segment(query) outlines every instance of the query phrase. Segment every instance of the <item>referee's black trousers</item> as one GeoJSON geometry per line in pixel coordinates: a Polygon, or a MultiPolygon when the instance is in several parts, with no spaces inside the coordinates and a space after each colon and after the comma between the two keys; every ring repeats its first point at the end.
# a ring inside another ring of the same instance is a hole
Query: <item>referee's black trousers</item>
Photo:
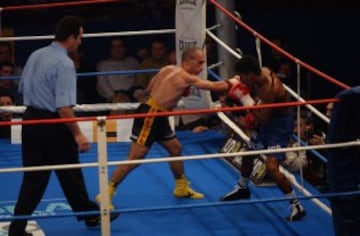
{"type": "MultiPolygon", "coordinates": [[[[22,158],[24,167],[65,164],[79,164],[78,147],[70,131],[64,123],[57,124],[48,124],[22,125],[22,158]]],[[[48,184],[52,170],[45,171],[38,171],[24,172],[21,188],[18,196],[18,200],[14,210],[14,216],[25,215],[31,215],[34,211],[42,198],[48,184]]],[[[99,210],[97,204],[89,199],[85,184],[84,178],[80,168],[75,169],[55,170],[56,174],[66,198],[74,212],[85,211],[99,210]]],[[[25,112],[23,120],[59,118],[58,113],[28,107],[25,112]]],[[[16,235],[23,235],[28,220],[16,220],[11,223],[9,230],[9,236],[16,235]]],[[[78,220],[84,220],[85,216],[77,216],[78,220]]]]}

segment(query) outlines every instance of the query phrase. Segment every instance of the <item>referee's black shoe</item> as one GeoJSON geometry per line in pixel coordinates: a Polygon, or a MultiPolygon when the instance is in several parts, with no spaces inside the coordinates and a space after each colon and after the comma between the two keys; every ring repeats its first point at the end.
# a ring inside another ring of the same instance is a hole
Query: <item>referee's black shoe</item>
{"type": "MultiPolygon", "coordinates": [[[[85,225],[88,227],[92,227],[99,226],[101,223],[101,215],[96,215],[98,216],[92,216],[85,219],[85,225]]],[[[118,218],[120,214],[121,213],[119,213],[114,212],[110,214],[110,222],[111,222],[118,218]]]]}

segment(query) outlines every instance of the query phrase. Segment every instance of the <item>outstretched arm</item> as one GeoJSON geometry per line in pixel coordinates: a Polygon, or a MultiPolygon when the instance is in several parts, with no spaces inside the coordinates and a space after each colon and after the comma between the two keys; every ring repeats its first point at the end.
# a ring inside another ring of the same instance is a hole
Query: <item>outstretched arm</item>
{"type": "Polygon", "coordinates": [[[228,80],[216,81],[211,81],[203,79],[197,76],[193,76],[189,75],[191,76],[190,81],[191,79],[191,85],[199,89],[203,89],[218,92],[225,92],[229,90],[235,83],[237,83],[238,78],[232,78],[228,80]]]}

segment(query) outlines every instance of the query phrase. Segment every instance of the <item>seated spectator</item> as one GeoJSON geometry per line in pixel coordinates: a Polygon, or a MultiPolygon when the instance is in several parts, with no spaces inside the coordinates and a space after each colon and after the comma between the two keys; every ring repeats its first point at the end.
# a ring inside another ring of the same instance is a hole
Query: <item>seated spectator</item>
{"type": "MultiPolygon", "coordinates": [[[[6,90],[2,89],[0,89],[0,106],[9,106],[14,105],[14,100],[10,93],[6,90]]],[[[11,139],[11,127],[10,125],[8,126],[0,126],[0,139],[11,139]]],[[[11,121],[12,117],[12,114],[8,112],[1,112],[0,115],[0,121],[11,121]]]]}
{"type": "Polygon", "coordinates": [[[183,121],[183,119],[187,117],[186,115],[182,115],[178,117],[180,118],[179,119],[176,124],[175,129],[178,130],[192,130],[197,127],[200,126],[207,126],[206,119],[204,117],[206,116],[204,116],[193,121],[185,124],[183,121]]]}
{"type": "Polygon", "coordinates": [[[168,53],[168,63],[170,64],[177,65],[177,61],[176,50],[174,49],[172,50],[168,53]]]}
{"type": "MultiPolygon", "coordinates": [[[[304,172],[304,178],[310,183],[316,187],[322,189],[326,184],[326,163],[321,160],[317,155],[317,154],[310,150],[306,151],[303,150],[299,151],[285,153],[287,154],[283,163],[281,163],[291,171],[296,172],[300,171],[300,167],[304,172]]],[[[300,135],[300,139],[307,145],[316,145],[325,144],[325,134],[315,126],[312,116],[309,112],[302,112],[300,116],[300,129],[298,133],[298,125],[295,119],[294,132],[295,135],[300,135]]],[[[290,147],[296,147],[299,145],[297,140],[291,140],[290,147]]],[[[323,151],[319,150],[314,150],[319,154],[323,155],[323,151]]]]}
{"type": "MultiPolygon", "coordinates": [[[[121,91],[117,91],[112,98],[112,103],[129,103],[131,101],[130,98],[129,94],[127,90],[119,90],[121,91]]],[[[127,113],[127,111],[121,110],[111,110],[110,113],[110,115],[114,115],[125,114],[127,113]]]]}
{"type": "MultiPolygon", "coordinates": [[[[112,38],[110,45],[110,57],[105,60],[99,61],[97,65],[97,71],[102,72],[110,71],[133,70],[137,68],[139,64],[136,58],[126,56],[127,49],[125,41],[121,38],[112,38]]],[[[128,91],[131,87],[135,85],[135,75],[100,75],[97,79],[97,90],[99,95],[103,97],[104,101],[111,102],[118,91],[128,91]]]]}
{"type": "MultiPolygon", "coordinates": [[[[305,170],[308,166],[308,160],[307,155],[305,150],[302,150],[298,151],[293,151],[287,152],[284,160],[282,163],[286,168],[293,172],[298,172],[301,170],[305,170]]],[[[294,126],[294,135],[299,135],[299,137],[302,141],[306,143],[308,139],[309,138],[307,134],[308,130],[313,129],[309,126],[311,125],[308,120],[308,115],[307,114],[301,116],[299,122],[295,119],[294,126]]],[[[297,147],[299,146],[299,142],[297,140],[291,139],[289,143],[289,147],[297,147]]]]}
{"type": "Polygon", "coordinates": [[[143,87],[139,86],[134,86],[130,88],[129,91],[130,102],[141,102],[145,101],[148,97],[148,95],[143,87]]]}
{"type": "Polygon", "coordinates": [[[219,130],[224,128],[222,120],[216,115],[209,115],[205,117],[204,122],[205,123],[195,126],[192,130],[193,133],[199,133],[214,129],[219,129],[219,130]]]}
{"type": "MultiPolygon", "coordinates": [[[[151,56],[143,61],[139,66],[138,68],[141,69],[158,69],[168,64],[167,49],[166,45],[165,40],[159,38],[154,40],[151,45],[151,56]]],[[[136,75],[136,85],[141,87],[146,88],[150,80],[155,74],[156,73],[142,73],[144,74],[140,74],[136,75]]]]}
{"type": "MultiPolygon", "coordinates": [[[[2,79],[0,78],[0,88],[7,90],[11,95],[14,99],[12,100],[17,104],[22,104],[22,100],[21,96],[18,92],[18,86],[14,79],[2,79]]],[[[2,61],[4,62],[0,62],[0,77],[15,76],[14,75],[14,71],[15,69],[14,64],[9,61],[2,61]]]]}
{"type": "Polygon", "coordinates": [[[13,75],[20,75],[22,70],[21,67],[15,65],[15,63],[13,63],[14,59],[13,50],[12,46],[10,42],[6,42],[2,41],[0,43],[0,63],[4,62],[8,62],[12,63],[14,68],[13,75]]]}
{"type": "Polygon", "coordinates": [[[13,60],[12,59],[12,48],[10,43],[8,42],[0,42],[0,62],[9,61],[13,60]]]}
{"type": "Polygon", "coordinates": [[[140,48],[139,50],[138,48],[137,54],[137,58],[141,64],[145,59],[146,59],[150,57],[150,53],[148,49],[146,48],[140,48]]]}

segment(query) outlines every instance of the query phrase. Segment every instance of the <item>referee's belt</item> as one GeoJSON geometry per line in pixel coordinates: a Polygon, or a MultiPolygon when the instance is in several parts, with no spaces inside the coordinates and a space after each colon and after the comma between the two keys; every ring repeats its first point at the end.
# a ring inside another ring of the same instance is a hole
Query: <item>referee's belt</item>
{"type": "Polygon", "coordinates": [[[151,97],[145,102],[145,103],[152,107],[153,108],[155,108],[156,109],[164,112],[169,111],[169,110],[162,107],[158,105],[156,101],[151,97]]]}

